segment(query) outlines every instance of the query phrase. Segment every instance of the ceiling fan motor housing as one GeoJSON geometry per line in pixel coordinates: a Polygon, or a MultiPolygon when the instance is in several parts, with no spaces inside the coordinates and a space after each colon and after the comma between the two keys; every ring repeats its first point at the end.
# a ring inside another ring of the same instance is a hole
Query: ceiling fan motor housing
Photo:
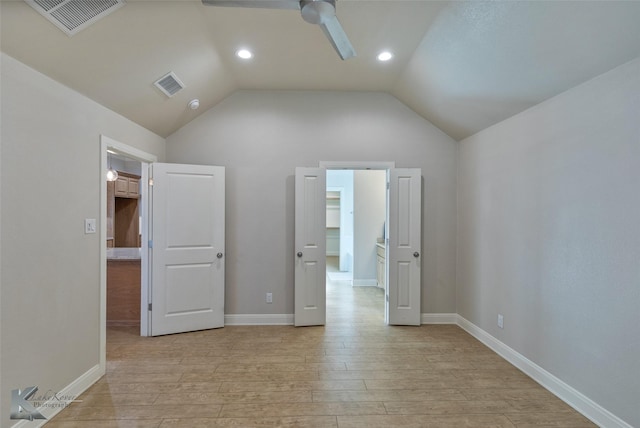
{"type": "Polygon", "coordinates": [[[335,4],[335,0],[301,0],[300,5],[302,17],[305,21],[312,24],[323,24],[329,19],[334,18],[336,13],[335,4]]]}

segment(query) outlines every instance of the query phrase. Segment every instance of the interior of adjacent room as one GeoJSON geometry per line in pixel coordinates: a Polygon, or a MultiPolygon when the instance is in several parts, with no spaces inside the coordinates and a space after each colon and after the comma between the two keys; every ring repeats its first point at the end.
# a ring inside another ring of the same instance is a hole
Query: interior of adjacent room
{"type": "Polygon", "coordinates": [[[141,205],[141,162],[134,160],[116,152],[108,153],[107,160],[108,164],[107,181],[106,222],[107,234],[106,242],[107,290],[107,326],[140,326],[141,306],[141,234],[142,228],[141,205]]]}

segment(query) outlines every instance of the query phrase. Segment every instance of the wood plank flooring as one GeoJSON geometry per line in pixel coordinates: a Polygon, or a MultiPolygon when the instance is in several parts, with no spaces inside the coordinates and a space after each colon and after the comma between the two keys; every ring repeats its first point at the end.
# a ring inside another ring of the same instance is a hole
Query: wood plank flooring
{"type": "Polygon", "coordinates": [[[327,325],[323,327],[261,326],[234,327],[152,338],[141,338],[134,327],[109,327],[107,341],[107,374],[78,399],[83,401],[72,404],[47,424],[47,428],[177,427],[452,427],[593,427],[590,422],[458,327],[449,325],[426,325],[418,327],[388,327],[383,323],[383,291],[372,287],[352,287],[346,282],[327,283],[327,325]]]}

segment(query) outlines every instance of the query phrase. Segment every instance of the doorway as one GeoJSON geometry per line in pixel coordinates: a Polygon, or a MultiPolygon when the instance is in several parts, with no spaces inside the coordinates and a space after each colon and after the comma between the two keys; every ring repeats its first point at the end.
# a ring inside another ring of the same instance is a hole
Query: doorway
{"type": "Polygon", "coordinates": [[[385,258],[385,229],[387,213],[387,169],[327,169],[326,180],[327,197],[326,204],[326,251],[327,309],[328,321],[333,318],[342,319],[357,311],[358,302],[367,302],[367,307],[379,307],[379,313],[367,318],[384,322],[384,306],[386,267],[385,258]],[[379,300],[379,305],[374,304],[379,300]]]}
{"type": "Polygon", "coordinates": [[[364,162],[355,167],[349,162],[320,162],[319,167],[295,167],[295,228],[294,245],[295,251],[294,280],[294,326],[324,325],[326,321],[326,179],[327,169],[382,169],[388,172],[387,196],[387,220],[385,224],[385,267],[385,323],[393,325],[420,325],[421,281],[421,170],[417,168],[395,168],[394,163],[379,162],[371,166],[364,162]]]}
{"type": "Polygon", "coordinates": [[[141,216],[141,181],[142,163],[110,148],[107,149],[108,171],[107,176],[106,223],[107,235],[106,240],[107,250],[107,300],[106,317],[107,327],[139,327],[141,315],[141,242],[142,221],[141,216]]]}
{"type": "MultiPolygon", "coordinates": [[[[100,143],[100,213],[100,340],[100,363],[102,368],[106,368],[106,341],[107,297],[107,226],[107,182],[106,177],[109,166],[109,151],[114,152],[124,158],[140,163],[140,180],[143,184],[148,182],[148,164],[158,161],[156,156],[112,139],[101,134],[100,143]]],[[[147,245],[141,244],[148,242],[148,201],[147,186],[139,186],[140,193],[138,206],[140,219],[138,225],[141,245],[140,250],[140,304],[141,310],[146,305],[148,298],[148,271],[149,261],[147,245]]],[[[141,336],[147,336],[148,320],[147,316],[140,316],[140,332],[141,336]]]]}

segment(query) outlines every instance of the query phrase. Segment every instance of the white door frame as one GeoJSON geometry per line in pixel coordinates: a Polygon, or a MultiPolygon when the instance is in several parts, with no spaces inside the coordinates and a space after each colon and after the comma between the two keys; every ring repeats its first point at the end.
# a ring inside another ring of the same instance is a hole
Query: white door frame
{"type": "Polygon", "coordinates": [[[319,167],[326,169],[333,169],[356,170],[386,170],[390,169],[395,168],[395,161],[323,161],[319,161],[319,167]]]}
{"type": "MultiPolygon", "coordinates": [[[[156,156],[115,140],[104,135],[100,135],[100,221],[99,225],[100,235],[100,316],[99,322],[100,330],[100,367],[103,373],[106,368],[106,253],[106,207],[107,189],[106,174],[108,167],[108,155],[107,150],[111,150],[141,162],[142,166],[140,210],[142,218],[142,225],[141,274],[141,308],[147,308],[148,292],[148,246],[143,244],[148,241],[148,203],[148,185],[148,169],[145,165],[158,161],[156,156]]],[[[141,311],[141,336],[148,336],[148,311],[141,311]]]]}

